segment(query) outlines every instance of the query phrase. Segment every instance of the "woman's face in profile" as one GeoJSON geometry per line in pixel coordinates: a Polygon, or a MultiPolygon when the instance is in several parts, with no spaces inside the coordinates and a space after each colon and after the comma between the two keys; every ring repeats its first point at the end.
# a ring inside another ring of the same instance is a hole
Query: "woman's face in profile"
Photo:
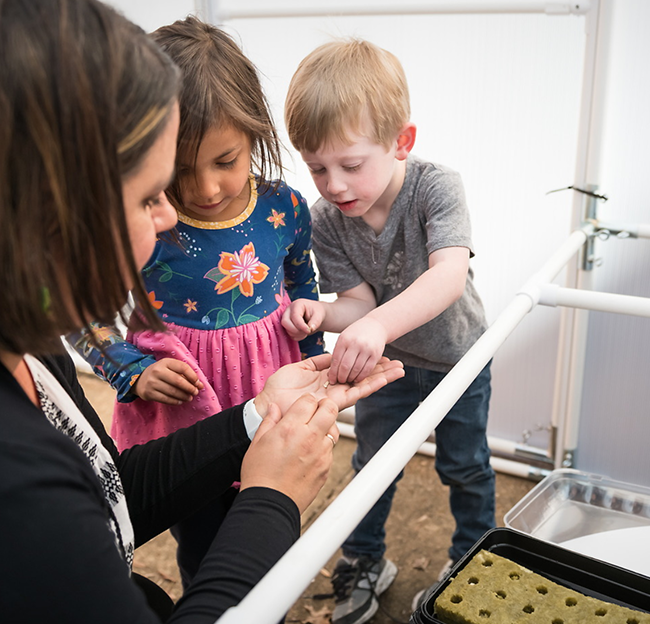
{"type": "Polygon", "coordinates": [[[177,221],[177,213],[168,201],[165,191],[172,181],[174,174],[177,134],[179,125],[179,106],[175,103],[165,127],[136,170],[123,180],[122,189],[126,220],[133,253],[138,269],[142,269],[152,254],[158,234],[174,227],[177,221]]]}

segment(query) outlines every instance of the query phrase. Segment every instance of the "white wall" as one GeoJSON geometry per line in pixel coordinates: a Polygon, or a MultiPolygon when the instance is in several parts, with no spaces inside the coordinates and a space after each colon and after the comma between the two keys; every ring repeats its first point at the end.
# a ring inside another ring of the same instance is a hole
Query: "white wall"
{"type": "MultiPolygon", "coordinates": [[[[577,463],[580,469],[606,474],[630,482],[650,485],[650,385],[647,380],[650,367],[650,319],[592,313],[590,319],[582,414],[578,445],[577,463]]],[[[603,43],[610,61],[602,78],[605,85],[604,129],[602,142],[599,186],[611,199],[601,206],[599,213],[601,219],[650,223],[650,195],[648,189],[650,154],[650,76],[648,72],[650,5],[646,0],[606,0],[603,17],[606,30],[603,43]]],[[[610,240],[597,243],[597,254],[604,263],[595,271],[594,289],[623,294],[650,297],[650,240],[610,240]]]]}
{"type": "MultiPolygon", "coordinates": [[[[260,70],[283,138],[282,108],[289,79],[303,55],[333,36],[362,36],[395,53],[403,62],[410,84],[414,120],[419,130],[415,153],[458,169],[464,177],[472,218],[476,256],[472,266],[491,322],[520,287],[570,233],[571,193],[545,195],[547,191],[573,184],[584,43],[584,17],[525,15],[436,15],[239,19],[225,23],[260,70]]],[[[650,402],[650,384],[645,383],[650,343],[650,321],[595,313],[591,317],[577,467],[637,483],[650,483],[650,455],[645,449],[650,430],[647,406],[650,402]]],[[[608,52],[601,179],[593,181],[611,197],[601,211],[601,218],[650,221],[644,182],[650,146],[650,85],[646,68],[650,45],[646,33],[650,18],[650,4],[645,0],[605,0],[605,17],[610,33],[608,52]]],[[[539,308],[526,318],[497,354],[493,365],[494,385],[489,434],[521,441],[524,432],[549,427],[559,320],[559,310],[539,308]]],[[[595,271],[595,289],[649,296],[650,241],[610,241],[596,246],[605,263],[595,271]]],[[[269,6],[252,0],[164,0],[112,0],[125,14],[148,30],[184,16],[195,7],[228,12],[229,7],[269,6]]],[[[286,157],[287,179],[311,201],[318,195],[299,157],[286,157]]],[[[545,447],[549,436],[545,431],[534,433],[529,443],[545,447]]],[[[367,0],[355,0],[362,7],[374,6],[367,0]]]]}

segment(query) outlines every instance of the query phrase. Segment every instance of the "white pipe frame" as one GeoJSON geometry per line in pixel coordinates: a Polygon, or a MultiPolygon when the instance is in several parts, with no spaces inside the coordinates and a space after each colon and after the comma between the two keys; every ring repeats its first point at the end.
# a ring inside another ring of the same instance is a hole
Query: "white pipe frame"
{"type": "MultiPolygon", "coordinates": [[[[546,264],[521,290],[493,324],[356,477],[330,505],[296,543],[239,605],[228,610],[218,621],[226,624],[253,621],[260,624],[278,622],[298,598],[311,579],[328,560],[410,459],[521,320],[543,297],[543,286],[549,283],[594,233],[593,224],[588,224],[573,233],[566,242],[546,264]],[[280,601],[277,589],[280,585],[288,589],[280,601]]],[[[592,120],[599,0],[586,3],[536,3],[535,10],[532,3],[509,3],[429,2],[429,11],[418,5],[416,13],[435,12],[504,12],[587,13],[587,37],[576,173],[576,182],[583,183],[587,176],[592,120]]],[[[561,347],[575,342],[576,330],[567,332],[565,328],[560,347],[561,356],[558,369],[575,371],[575,363],[566,355],[570,350],[561,347]]],[[[584,220],[583,210],[577,196],[574,205],[574,222],[584,220]]],[[[326,14],[354,14],[345,7],[336,7],[329,3],[326,14]]],[[[560,388],[561,395],[555,403],[562,409],[569,390],[560,388]]],[[[228,18],[263,17],[258,12],[253,15],[231,12],[228,18]]],[[[402,14],[414,10],[412,5],[400,5],[397,13],[402,14]]],[[[375,2],[372,14],[381,14],[382,10],[375,2]]],[[[209,9],[214,9],[213,3],[205,0],[209,9]]],[[[290,15],[308,15],[304,12],[295,12],[290,15]]],[[[279,11],[272,16],[289,15],[279,11]]],[[[219,11],[209,10],[215,16],[219,11]]]]}
{"type": "Polygon", "coordinates": [[[529,0],[495,1],[482,2],[458,0],[452,1],[429,0],[422,2],[388,3],[374,2],[364,7],[351,2],[303,2],[299,4],[284,6],[280,3],[267,3],[255,6],[235,5],[221,9],[218,2],[207,0],[201,0],[202,9],[216,18],[216,23],[234,19],[341,16],[439,14],[495,14],[518,13],[557,15],[585,15],[591,8],[591,0],[557,1],[533,1],[529,0]]]}
{"type": "Polygon", "coordinates": [[[650,298],[639,297],[573,289],[563,288],[555,284],[546,284],[541,287],[539,303],[548,306],[565,306],[587,310],[625,314],[644,317],[650,317],[650,298]]]}
{"type": "MultiPolygon", "coordinates": [[[[586,220],[583,198],[576,192],[573,211],[574,232],[541,269],[522,288],[495,321],[443,380],[274,567],[238,605],[230,609],[217,621],[221,624],[252,622],[273,624],[281,619],[300,596],[305,588],[416,452],[435,454],[435,445],[427,441],[430,434],[521,321],[537,304],[580,308],[562,313],[553,412],[553,425],[557,430],[556,447],[553,453],[556,467],[563,464],[565,449],[575,449],[586,343],[586,309],[650,316],[650,299],[590,291],[591,274],[580,270],[580,263],[576,256],[590,237],[607,232],[621,237],[650,238],[650,225],[609,223],[586,220]],[[568,263],[567,288],[550,283],[568,263]]],[[[206,5],[210,13],[223,19],[293,16],[434,13],[513,13],[540,12],[551,14],[587,14],[585,56],[578,147],[574,185],[583,188],[596,179],[599,132],[596,86],[596,75],[602,60],[597,58],[601,0],[586,2],[429,2],[425,5],[407,4],[391,8],[375,5],[367,11],[330,3],[324,8],[313,5],[309,8],[268,10],[263,13],[238,9],[226,13],[217,11],[211,0],[196,0],[206,5]]],[[[494,458],[494,466],[515,474],[530,467],[513,467],[516,462],[494,458]]],[[[340,423],[342,430],[352,426],[340,423]]]]}
{"type": "MultiPolygon", "coordinates": [[[[579,309],[563,308],[561,316],[556,365],[551,422],[553,433],[551,437],[552,452],[555,468],[572,466],[573,452],[577,446],[579,419],[581,408],[588,325],[588,312],[579,309]]],[[[603,88],[604,64],[606,60],[602,50],[607,27],[601,19],[602,0],[593,0],[585,21],[585,48],[575,171],[573,186],[579,188],[593,188],[598,179],[599,153],[602,130],[602,100],[599,90],[603,88]]],[[[593,271],[581,270],[581,258],[573,258],[567,266],[566,287],[591,291],[593,271]]],[[[574,230],[587,219],[584,194],[574,192],[571,226],[574,230]]]]}
{"type": "MultiPolygon", "coordinates": [[[[487,435],[488,444],[490,451],[509,456],[507,460],[514,464],[519,464],[514,471],[501,469],[498,471],[521,476],[522,468],[521,464],[524,460],[528,461],[532,459],[545,463],[551,463],[548,448],[537,447],[512,440],[487,435]],[[513,457],[518,461],[512,461],[513,457]]],[[[354,408],[348,408],[340,413],[337,420],[337,425],[342,436],[356,438],[354,430],[354,408]]],[[[420,448],[419,452],[426,455],[436,455],[429,452],[435,445],[435,436],[433,432],[420,448]]],[[[538,471],[531,466],[528,471],[530,478],[544,477],[538,471]]],[[[499,465],[503,467],[504,463],[499,465]]]]}
{"type": "MultiPolygon", "coordinates": [[[[522,462],[506,458],[491,456],[490,463],[493,469],[498,472],[538,481],[549,475],[551,471],[548,469],[531,466],[522,462]]],[[[498,448],[504,452],[514,455],[519,445],[506,440],[495,439],[488,436],[488,442],[491,450],[498,448]]],[[[431,457],[435,457],[437,448],[435,443],[429,438],[419,446],[417,453],[431,457]]],[[[337,421],[337,425],[341,436],[357,439],[354,429],[354,425],[350,423],[337,421]]],[[[537,449],[538,452],[544,455],[545,451],[542,449],[537,449]]]]}

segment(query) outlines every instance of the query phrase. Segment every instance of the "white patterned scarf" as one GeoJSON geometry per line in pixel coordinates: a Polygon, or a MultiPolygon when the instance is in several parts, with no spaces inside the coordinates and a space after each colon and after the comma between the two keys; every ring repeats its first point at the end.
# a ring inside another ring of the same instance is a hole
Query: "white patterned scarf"
{"type": "Polygon", "coordinates": [[[132,568],[134,548],[134,534],[119,473],[108,450],[103,446],[97,434],[88,422],[72,399],[49,370],[39,360],[26,354],[24,358],[34,380],[42,410],[50,422],[55,428],[68,436],[77,444],[91,464],[101,484],[110,514],[108,525],[114,535],[117,548],[127,564],[129,572],[132,568]]]}

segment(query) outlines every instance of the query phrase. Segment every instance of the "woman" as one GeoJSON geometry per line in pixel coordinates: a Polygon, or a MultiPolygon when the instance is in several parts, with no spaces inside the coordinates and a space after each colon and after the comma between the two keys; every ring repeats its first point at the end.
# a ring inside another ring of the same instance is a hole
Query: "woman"
{"type": "Polygon", "coordinates": [[[0,620],[10,622],[161,622],[130,575],[133,549],[215,498],[236,479],[242,489],[191,586],[166,620],[170,622],[213,622],[228,606],[235,605],[299,536],[299,516],[324,482],[338,434],[335,424],[336,411],[402,375],[399,364],[384,362],[368,381],[355,387],[325,384],[329,355],[278,370],[255,399],[161,439],[118,453],[80,389],[71,360],[64,354],[59,336],[84,326],[90,318],[109,323],[131,290],[153,328],[160,328],[138,277],[158,234],[174,225],[176,217],[164,193],[173,175],[178,113],[176,68],[138,28],[96,0],[0,0],[0,287],[4,304],[0,311],[0,620]]]}

